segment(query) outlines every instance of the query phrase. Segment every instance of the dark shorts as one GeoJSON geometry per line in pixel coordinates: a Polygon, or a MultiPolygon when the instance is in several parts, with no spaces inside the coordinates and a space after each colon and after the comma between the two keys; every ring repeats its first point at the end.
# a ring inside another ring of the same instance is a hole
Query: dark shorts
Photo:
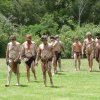
{"type": "Polygon", "coordinates": [[[48,65],[49,62],[52,62],[52,58],[48,58],[50,59],[41,59],[42,65],[42,71],[52,70],[51,69],[51,65],[48,65]]]}
{"type": "Polygon", "coordinates": [[[31,65],[34,60],[35,63],[36,56],[31,56],[33,57],[29,58],[29,60],[25,62],[27,66],[28,65],[31,69],[31,65]]]}
{"type": "Polygon", "coordinates": [[[61,52],[55,51],[54,54],[55,52],[56,60],[60,60],[58,59],[61,58],[61,52]]]}
{"type": "Polygon", "coordinates": [[[82,55],[81,54],[80,52],[79,52],[73,52],[76,54],[77,58],[82,55]]]}
{"type": "Polygon", "coordinates": [[[7,64],[15,74],[18,73],[18,66],[19,62],[17,62],[11,61],[13,62],[8,62],[7,64]]]}
{"type": "Polygon", "coordinates": [[[44,63],[47,63],[51,61],[52,61],[52,57],[48,59],[42,59],[40,60],[44,63]]]}

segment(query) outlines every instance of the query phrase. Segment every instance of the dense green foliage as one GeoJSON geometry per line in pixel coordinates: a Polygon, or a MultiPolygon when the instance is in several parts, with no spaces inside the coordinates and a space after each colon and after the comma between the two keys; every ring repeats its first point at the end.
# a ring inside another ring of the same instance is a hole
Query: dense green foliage
{"type": "Polygon", "coordinates": [[[4,57],[6,44],[9,40],[9,36],[12,34],[16,34],[18,36],[18,40],[22,43],[24,40],[25,35],[28,34],[28,33],[33,35],[33,39],[38,43],[39,43],[39,37],[43,34],[53,35],[58,34],[61,36],[61,40],[64,42],[66,50],[66,53],[62,56],[64,57],[68,57],[68,59],[71,55],[71,46],[73,38],[73,37],[78,36],[79,36],[81,41],[83,41],[83,37],[84,38],[87,31],[91,31],[95,37],[95,33],[100,32],[100,0],[0,0],[0,57],[4,57]]]}

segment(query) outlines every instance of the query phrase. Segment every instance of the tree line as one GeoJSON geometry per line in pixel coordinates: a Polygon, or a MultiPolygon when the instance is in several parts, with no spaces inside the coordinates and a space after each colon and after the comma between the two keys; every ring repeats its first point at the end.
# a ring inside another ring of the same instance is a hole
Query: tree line
{"type": "Polygon", "coordinates": [[[18,38],[18,41],[22,43],[25,39],[26,38],[24,38],[26,34],[32,34],[34,40],[39,44],[40,41],[39,41],[42,34],[53,35],[59,34],[60,37],[63,42],[64,42],[66,50],[64,55],[63,53],[63,57],[66,58],[70,58],[71,56],[71,45],[75,36],[79,36],[79,37],[81,41],[82,42],[85,35],[87,31],[91,31],[94,37],[96,33],[100,33],[100,0],[0,0],[0,57],[5,57],[5,52],[7,43],[9,40],[9,36],[12,34],[16,34],[18,38]]]}

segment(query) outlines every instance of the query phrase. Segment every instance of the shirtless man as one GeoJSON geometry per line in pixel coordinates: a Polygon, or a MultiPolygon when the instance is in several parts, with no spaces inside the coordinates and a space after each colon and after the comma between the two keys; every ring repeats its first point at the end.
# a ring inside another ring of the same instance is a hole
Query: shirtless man
{"type": "Polygon", "coordinates": [[[83,47],[83,55],[85,52],[88,59],[89,69],[89,70],[91,73],[93,64],[93,60],[95,53],[95,42],[93,38],[92,39],[92,34],[89,32],[87,32],[86,36],[88,37],[84,40],[83,47]]]}
{"type": "Polygon", "coordinates": [[[62,42],[59,40],[59,36],[57,35],[56,34],[55,39],[53,42],[54,42],[53,45],[53,49],[54,55],[53,60],[54,72],[56,75],[57,71],[57,63],[61,72],[61,52],[64,51],[64,47],[62,42]]]}
{"type": "Polygon", "coordinates": [[[26,34],[26,42],[23,43],[22,47],[22,51],[21,56],[22,54],[22,59],[24,59],[26,65],[27,73],[27,77],[29,83],[30,81],[30,67],[34,75],[35,81],[37,79],[36,74],[35,65],[35,61],[36,57],[37,49],[36,45],[34,41],[32,41],[32,36],[28,34],[27,36],[26,34]]]}
{"type": "Polygon", "coordinates": [[[51,70],[52,58],[53,56],[52,45],[49,44],[47,40],[47,36],[45,35],[43,36],[42,36],[41,40],[43,43],[39,45],[37,56],[36,63],[37,65],[40,57],[41,61],[42,71],[43,73],[44,85],[47,86],[46,73],[47,71],[50,79],[51,86],[53,86],[52,75],[51,70]]]}
{"type": "Polygon", "coordinates": [[[78,38],[75,38],[75,41],[72,46],[72,51],[73,57],[75,61],[75,67],[76,71],[79,70],[80,70],[81,60],[82,49],[82,45],[78,38]],[[78,62],[78,68],[77,65],[77,60],[78,62]]]}
{"type": "Polygon", "coordinates": [[[95,55],[96,61],[97,61],[99,65],[99,70],[100,68],[100,35],[98,35],[96,41],[96,48],[95,55]]]}
{"type": "Polygon", "coordinates": [[[4,86],[8,87],[10,84],[12,72],[16,73],[14,74],[17,75],[17,84],[15,85],[19,85],[19,78],[20,76],[19,71],[20,57],[20,43],[16,41],[16,36],[15,35],[11,35],[10,38],[11,42],[8,43],[6,53],[6,61],[8,69],[7,72],[8,70],[7,80],[7,84],[4,86]]]}

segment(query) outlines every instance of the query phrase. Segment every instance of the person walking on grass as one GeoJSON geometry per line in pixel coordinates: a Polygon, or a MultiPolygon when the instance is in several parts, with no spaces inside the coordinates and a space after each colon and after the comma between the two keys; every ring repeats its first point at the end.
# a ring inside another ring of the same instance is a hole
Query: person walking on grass
{"type": "Polygon", "coordinates": [[[61,70],[61,52],[64,51],[64,46],[62,42],[60,40],[58,35],[57,34],[54,38],[54,40],[52,44],[53,48],[54,55],[53,59],[54,73],[56,74],[58,72],[57,67],[59,67],[60,72],[61,70]]]}
{"type": "Polygon", "coordinates": [[[16,41],[16,36],[15,35],[11,35],[10,38],[11,42],[8,43],[6,52],[6,56],[7,70],[8,71],[7,78],[7,84],[5,85],[6,87],[10,86],[11,79],[12,73],[13,71],[17,77],[17,84],[15,84],[19,86],[20,84],[19,80],[20,76],[19,69],[19,64],[21,63],[20,60],[20,43],[16,41]]]}
{"type": "Polygon", "coordinates": [[[99,70],[100,68],[100,35],[98,35],[96,39],[96,46],[95,55],[96,61],[97,61],[99,65],[99,70]]]}
{"type": "Polygon", "coordinates": [[[84,40],[83,45],[83,53],[87,53],[86,54],[88,61],[89,69],[90,73],[92,71],[93,63],[93,59],[95,55],[95,42],[93,38],[92,39],[92,35],[91,32],[87,32],[86,34],[87,38],[84,40]]]}
{"type": "Polygon", "coordinates": [[[52,73],[51,74],[52,61],[53,53],[52,48],[52,44],[51,46],[48,42],[47,36],[45,35],[41,37],[42,44],[39,45],[37,56],[36,63],[37,65],[40,57],[41,61],[42,71],[43,73],[44,85],[47,86],[47,78],[46,74],[48,71],[48,73],[50,80],[51,86],[53,86],[52,73]]]}
{"type": "Polygon", "coordinates": [[[37,51],[36,43],[33,41],[32,40],[32,35],[28,34],[27,36],[26,34],[26,40],[22,45],[22,52],[21,53],[22,59],[24,59],[26,65],[27,75],[27,79],[29,83],[30,81],[30,70],[31,68],[32,72],[34,75],[35,80],[37,80],[36,73],[35,62],[37,51]]]}
{"type": "Polygon", "coordinates": [[[75,67],[76,71],[80,70],[81,63],[81,59],[82,49],[82,45],[78,38],[76,36],[75,41],[72,45],[72,54],[75,61],[75,67]]]}

